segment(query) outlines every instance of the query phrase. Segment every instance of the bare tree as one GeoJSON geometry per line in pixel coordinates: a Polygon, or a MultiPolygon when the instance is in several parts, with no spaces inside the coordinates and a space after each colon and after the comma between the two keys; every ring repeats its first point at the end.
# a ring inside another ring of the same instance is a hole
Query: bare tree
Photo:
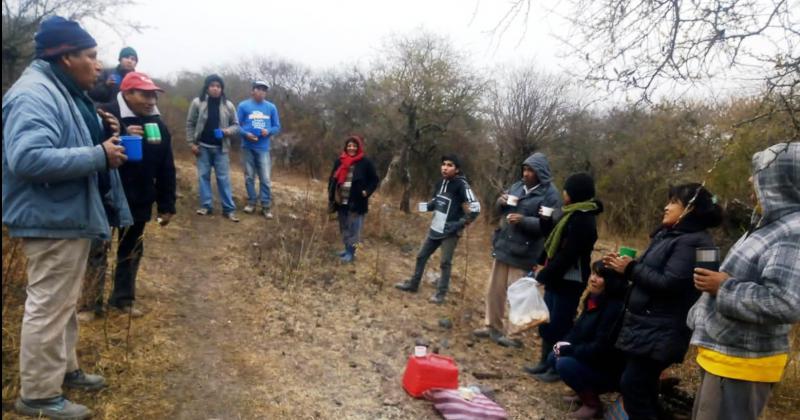
{"type": "Polygon", "coordinates": [[[395,153],[389,165],[383,185],[388,185],[397,179],[402,187],[401,209],[408,213],[412,172],[409,164],[412,157],[420,158],[428,155],[436,150],[437,143],[448,129],[449,125],[459,119],[467,118],[477,113],[482,84],[475,75],[470,74],[463,66],[464,60],[451,46],[447,39],[423,32],[414,38],[394,38],[388,46],[385,61],[378,64],[375,76],[374,96],[381,105],[377,108],[391,113],[384,115],[384,122],[395,132],[390,137],[395,153]]]}
{"type": "Polygon", "coordinates": [[[35,32],[43,18],[57,14],[69,19],[81,21],[93,20],[104,24],[115,31],[122,27],[129,28],[136,31],[141,31],[144,27],[136,22],[120,19],[115,12],[126,6],[135,4],[134,0],[2,0],[2,85],[3,93],[19,77],[23,69],[33,59],[35,50],[33,40],[35,32]]]}
{"type": "MultiPolygon", "coordinates": [[[[753,74],[764,83],[767,94],[765,115],[774,112],[787,112],[795,127],[796,136],[800,135],[800,53],[800,2],[796,0],[662,0],[572,0],[570,10],[564,14],[572,24],[572,33],[562,39],[586,65],[585,79],[603,84],[610,90],[638,91],[642,100],[649,103],[653,93],[666,83],[706,81],[729,70],[753,74]]],[[[505,28],[511,20],[526,19],[531,0],[513,1],[498,30],[505,28]]]]}
{"type": "Polygon", "coordinates": [[[554,139],[560,128],[567,111],[567,83],[558,77],[537,72],[532,67],[515,69],[503,75],[501,81],[491,88],[488,93],[491,127],[498,155],[496,170],[490,181],[495,193],[506,185],[518,174],[520,163],[528,156],[539,149],[546,143],[554,139]]]}

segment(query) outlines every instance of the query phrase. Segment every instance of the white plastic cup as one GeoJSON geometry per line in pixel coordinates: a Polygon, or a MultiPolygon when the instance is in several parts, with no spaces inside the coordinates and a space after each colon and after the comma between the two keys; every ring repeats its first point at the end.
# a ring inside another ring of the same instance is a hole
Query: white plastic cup
{"type": "Polygon", "coordinates": [[[554,208],[541,206],[541,215],[545,217],[551,217],[554,211],[554,208]]]}
{"type": "Polygon", "coordinates": [[[421,212],[427,212],[428,210],[428,203],[426,202],[422,202],[418,203],[418,211],[421,212]]]}
{"type": "Polygon", "coordinates": [[[508,195],[506,203],[510,206],[517,206],[519,199],[520,198],[514,195],[508,195]]]}
{"type": "Polygon", "coordinates": [[[414,356],[419,358],[424,357],[427,355],[427,347],[425,346],[415,346],[414,351],[414,356]]]}

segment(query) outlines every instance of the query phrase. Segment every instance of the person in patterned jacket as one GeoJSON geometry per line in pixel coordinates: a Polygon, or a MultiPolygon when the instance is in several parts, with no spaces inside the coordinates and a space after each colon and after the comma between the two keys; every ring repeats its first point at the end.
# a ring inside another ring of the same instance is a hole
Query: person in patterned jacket
{"type": "Polygon", "coordinates": [[[766,405],[772,386],[781,379],[787,363],[789,348],[788,336],[793,324],[800,320],[800,215],[800,141],[774,145],[753,156],[753,183],[760,213],[756,222],[729,251],[718,272],[695,267],[694,281],[696,288],[704,293],[688,313],[687,324],[693,331],[690,343],[698,347],[697,361],[702,370],[703,378],[697,393],[692,418],[701,420],[725,418],[757,419],[766,405]]]}

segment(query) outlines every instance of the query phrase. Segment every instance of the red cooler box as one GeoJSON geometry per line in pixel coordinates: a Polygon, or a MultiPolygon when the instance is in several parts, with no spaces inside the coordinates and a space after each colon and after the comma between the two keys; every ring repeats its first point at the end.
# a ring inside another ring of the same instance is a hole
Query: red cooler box
{"type": "Polygon", "coordinates": [[[405,371],[403,378],[403,388],[412,396],[418,398],[426,391],[433,388],[458,389],[458,368],[452,358],[435,354],[427,354],[426,356],[420,357],[410,356],[405,371]]]}

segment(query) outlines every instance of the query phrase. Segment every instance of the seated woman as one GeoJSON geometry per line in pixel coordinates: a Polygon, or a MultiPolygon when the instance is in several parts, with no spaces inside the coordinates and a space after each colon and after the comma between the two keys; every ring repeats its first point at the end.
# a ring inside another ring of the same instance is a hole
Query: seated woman
{"type": "Polygon", "coordinates": [[[573,327],[563,341],[555,345],[554,352],[556,370],[564,382],[575,391],[583,405],[576,411],[570,414],[569,418],[586,419],[594,418],[602,413],[602,404],[598,398],[599,394],[616,390],[624,363],[622,353],[614,347],[624,309],[624,301],[627,288],[627,283],[623,276],[605,267],[601,261],[597,261],[592,264],[588,285],[581,298],[578,317],[573,327]]]}

